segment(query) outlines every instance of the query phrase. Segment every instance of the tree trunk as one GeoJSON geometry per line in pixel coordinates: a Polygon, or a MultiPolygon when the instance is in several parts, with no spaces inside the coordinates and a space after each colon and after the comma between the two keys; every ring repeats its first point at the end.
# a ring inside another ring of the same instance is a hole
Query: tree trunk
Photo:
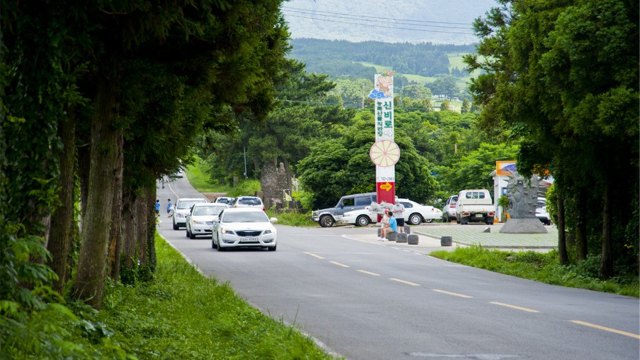
{"type": "Polygon", "coordinates": [[[587,256],[588,252],[587,238],[586,229],[587,228],[586,224],[587,212],[584,190],[580,190],[577,195],[576,199],[577,201],[576,205],[577,211],[576,226],[575,230],[576,246],[576,256],[578,260],[585,260],[587,256]]]}
{"type": "Polygon", "coordinates": [[[603,225],[602,234],[602,246],[601,253],[600,276],[603,279],[607,279],[613,276],[613,259],[612,246],[611,223],[611,204],[610,191],[611,191],[609,182],[607,182],[604,187],[603,192],[603,196],[602,227],[603,225]]]}
{"type": "MultiPolygon", "coordinates": [[[[136,203],[136,209],[135,214],[137,227],[136,240],[135,238],[136,246],[136,252],[138,264],[144,264],[147,260],[147,253],[146,249],[148,228],[147,223],[149,216],[147,209],[149,209],[149,204],[153,205],[155,199],[148,189],[142,189],[142,194],[136,203]]],[[[155,220],[155,214],[154,216],[154,222],[155,220]]]]}
{"type": "Polygon", "coordinates": [[[566,241],[565,215],[564,199],[563,196],[557,192],[557,215],[558,221],[557,225],[558,231],[558,245],[559,261],[561,265],[568,265],[569,263],[566,241]]]}
{"type": "Polygon", "coordinates": [[[153,199],[157,198],[156,197],[156,190],[155,183],[149,192],[150,196],[149,201],[145,203],[147,204],[146,213],[147,215],[145,224],[147,228],[146,249],[147,256],[146,260],[146,264],[150,272],[154,272],[156,265],[155,239],[156,223],[156,217],[155,212],[153,208],[154,204],[153,199]]]}
{"type": "Polygon", "coordinates": [[[133,260],[135,257],[135,237],[137,232],[135,212],[137,198],[131,190],[127,190],[123,200],[123,242],[122,257],[124,257],[123,265],[128,270],[133,270],[133,260]]]}
{"type": "Polygon", "coordinates": [[[118,132],[115,126],[116,114],[116,94],[114,81],[103,78],[98,80],[96,97],[94,110],[96,114],[92,117],[91,138],[90,163],[86,210],[82,226],[81,243],[76,281],[73,294],[75,298],[83,300],[96,308],[100,308],[104,289],[107,252],[109,242],[114,194],[114,180],[117,158],[118,132]]]}
{"type": "Polygon", "coordinates": [[[118,134],[118,142],[117,165],[114,178],[114,196],[112,210],[112,223],[111,228],[108,261],[111,278],[118,282],[120,275],[120,256],[122,249],[122,215],[123,193],[123,169],[124,165],[123,160],[123,138],[122,134],[118,134]]]}
{"type": "Polygon", "coordinates": [[[60,205],[55,211],[52,216],[51,225],[47,244],[47,248],[51,255],[51,258],[48,264],[57,275],[58,278],[53,285],[54,289],[61,293],[68,278],[68,261],[71,245],[71,231],[73,226],[74,196],[75,137],[75,122],[73,118],[68,118],[60,123],[59,134],[62,140],[63,148],[59,155],[60,166],[59,187],[58,196],[60,200],[60,205]]]}

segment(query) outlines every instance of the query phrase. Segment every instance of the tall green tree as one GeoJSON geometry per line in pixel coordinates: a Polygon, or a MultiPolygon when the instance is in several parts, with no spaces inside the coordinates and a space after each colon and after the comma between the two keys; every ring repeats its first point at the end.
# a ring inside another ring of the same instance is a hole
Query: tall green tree
{"type": "MultiPolygon", "coordinates": [[[[484,105],[482,120],[486,128],[508,128],[526,138],[518,158],[519,171],[523,173],[550,170],[557,180],[556,191],[560,203],[558,216],[563,218],[559,223],[576,230],[580,249],[591,249],[587,242],[599,243],[601,262],[600,275],[604,278],[614,276],[615,263],[628,270],[637,264],[638,245],[638,124],[637,119],[638,97],[638,6],[636,2],[613,0],[599,1],[589,0],[519,1],[506,1],[500,1],[502,7],[490,11],[484,20],[478,20],[475,25],[476,31],[483,39],[477,50],[483,61],[470,56],[466,60],[472,69],[482,69],[486,73],[473,80],[471,89],[476,99],[484,105]]],[[[562,226],[559,242],[565,238],[562,226]]],[[[567,261],[566,254],[561,254],[561,261],[567,261]]]]}

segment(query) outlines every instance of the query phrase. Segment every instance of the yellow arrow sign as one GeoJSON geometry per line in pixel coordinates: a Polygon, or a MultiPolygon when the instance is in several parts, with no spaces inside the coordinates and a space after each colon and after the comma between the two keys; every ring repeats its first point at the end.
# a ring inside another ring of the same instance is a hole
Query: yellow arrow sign
{"type": "Polygon", "coordinates": [[[387,192],[391,190],[392,189],[392,185],[388,182],[385,183],[381,185],[380,184],[380,189],[383,190],[387,191],[387,192]]]}

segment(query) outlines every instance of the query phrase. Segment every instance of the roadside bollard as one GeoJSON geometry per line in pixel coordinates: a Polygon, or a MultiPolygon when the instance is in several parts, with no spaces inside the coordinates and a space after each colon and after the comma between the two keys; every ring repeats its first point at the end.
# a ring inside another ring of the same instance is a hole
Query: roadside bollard
{"type": "Polygon", "coordinates": [[[396,235],[396,242],[399,243],[407,243],[407,234],[405,233],[399,233],[397,234],[396,235]]]}
{"type": "Polygon", "coordinates": [[[452,246],[452,237],[450,236],[442,236],[441,239],[441,246],[452,246]]]}
{"type": "Polygon", "coordinates": [[[408,244],[411,245],[418,245],[419,239],[417,234],[408,234],[408,244]]]}

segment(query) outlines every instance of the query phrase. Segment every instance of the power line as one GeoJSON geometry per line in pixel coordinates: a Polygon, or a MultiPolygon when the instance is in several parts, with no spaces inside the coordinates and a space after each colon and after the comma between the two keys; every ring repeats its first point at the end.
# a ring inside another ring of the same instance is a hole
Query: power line
{"type": "MultiPolygon", "coordinates": [[[[436,30],[420,28],[414,28],[394,26],[389,26],[381,25],[376,23],[375,26],[376,29],[380,28],[389,29],[403,30],[416,31],[426,32],[445,33],[452,34],[469,35],[473,35],[472,31],[468,32],[462,32],[450,31],[436,30]]],[[[325,22],[347,24],[352,25],[371,26],[374,24],[369,23],[341,21],[337,20],[329,19],[321,19],[316,17],[312,17],[299,15],[295,15],[289,14],[288,17],[302,18],[316,20],[325,22]]]]}
{"type": "Polygon", "coordinates": [[[399,23],[405,23],[409,25],[428,26],[430,24],[461,25],[465,25],[468,30],[470,23],[452,22],[438,21],[424,20],[402,19],[362,15],[357,15],[327,11],[322,11],[287,7],[283,7],[283,11],[305,13],[309,15],[316,15],[341,17],[346,18],[350,18],[358,20],[366,19],[370,19],[378,21],[391,21],[399,23]]]}

